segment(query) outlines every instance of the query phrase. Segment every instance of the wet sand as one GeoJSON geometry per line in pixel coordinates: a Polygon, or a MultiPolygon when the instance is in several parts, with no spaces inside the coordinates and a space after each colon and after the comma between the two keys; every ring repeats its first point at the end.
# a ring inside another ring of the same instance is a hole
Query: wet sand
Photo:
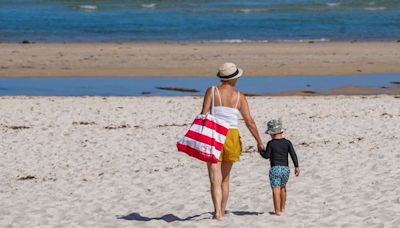
{"type": "MultiPolygon", "coordinates": [[[[319,92],[312,90],[290,91],[281,93],[269,94],[267,95],[274,96],[320,96],[343,95],[378,95],[382,94],[391,95],[400,95],[400,86],[396,85],[391,86],[382,88],[372,88],[352,86],[341,87],[333,89],[327,92],[319,92]]],[[[252,93],[254,94],[249,94],[247,95],[254,96],[265,96],[265,93],[264,95],[260,94],[256,94],[252,93]]]]}
{"type": "Polygon", "coordinates": [[[104,76],[113,77],[166,76],[188,76],[199,77],[214,76],[219,65],[224,62],[231,61],[236,63],[245,70],[245,75],[258,76],[313,75],[338,75],[384,73],[400,73],[400,43],[395,41],[385,42],[332,42],[310,43],[64,43],[50,43],[20,44],[4,43],[0,44],[0,77],[42,77],[67,76],[100,77],[104,76]]]}

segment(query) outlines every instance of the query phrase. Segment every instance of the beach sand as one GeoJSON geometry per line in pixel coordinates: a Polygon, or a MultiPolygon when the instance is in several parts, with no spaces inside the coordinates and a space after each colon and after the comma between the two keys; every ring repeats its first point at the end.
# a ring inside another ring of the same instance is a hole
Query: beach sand
{"type": "MultiPolygon", "coordinates": [[[[400,155],[399,151],[400,133],[400,97],[387,95],[373,96],[277,97],[249,97],[249,104],[260,131],[264,130],[266,121],[272,118],[282,117],[287,136],[293,143],[298,155],[301,169],[301,177],[293,177],[293,164],[289,164],[292,172],[288,186],[287,212],[281,217],[272,216],[273,206],[267,174],[270,165],[255,152],[255,143],[241,119],[240,126],[244,149],[242,160],[233,166],[228,214],[224,221],[217,222],[210,219],[212,209],[207,172],[205,164],[176,151],[175,143],[187,130],[196,113],[200,112],[202,97],[68,97],[0,97],[0,133],[1,137],[0,150],[0,227],[248,227],[400,227],[400,155]]],[[[263,134],[263,138],[266,143],[269,138],[263,134]]]]}
{"type": "Polygon", "coordinates": [[[379,73],[400,73],[400,43],[395,41],[385,42],[337,42],[303,43],[288,42],[274,43],[171,43],[44,43],[26,44],[0,43],[0,77],[41,77],[72,76],[99,77],[106,76],[110,77],[117,76],[125,77],[146,76],[164,76],[168,77],[177,76],[214,76],[219,65],[227,61],[236,63],[245,70],[245,75],[254,76],[316,75],[341,75],[379,73]]]}

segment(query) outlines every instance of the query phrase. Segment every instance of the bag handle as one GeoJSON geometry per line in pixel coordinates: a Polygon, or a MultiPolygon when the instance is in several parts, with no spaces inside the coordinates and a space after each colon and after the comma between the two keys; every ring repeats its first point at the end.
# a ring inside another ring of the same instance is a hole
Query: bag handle
{"type": "Polygon", "coordinates": [[[211,96],[212,102],[211,103],[210,114],[213,114],[214,112],[214,100],[215,88],[216,87],[212,86],[212,92],[211,96]]]}

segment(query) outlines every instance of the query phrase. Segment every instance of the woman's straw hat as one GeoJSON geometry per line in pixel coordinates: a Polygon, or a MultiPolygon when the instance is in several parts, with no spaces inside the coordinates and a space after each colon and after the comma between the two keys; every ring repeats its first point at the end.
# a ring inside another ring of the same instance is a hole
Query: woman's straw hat
{"type": "Polygon", "coordinates": [[[238,78],[242,76],[243,72],[243,70],[237,67],[236,64],[227,62],[227,63],[222,64],[219,68],[217,75],[221,80],[230,80],[238,78]]]}

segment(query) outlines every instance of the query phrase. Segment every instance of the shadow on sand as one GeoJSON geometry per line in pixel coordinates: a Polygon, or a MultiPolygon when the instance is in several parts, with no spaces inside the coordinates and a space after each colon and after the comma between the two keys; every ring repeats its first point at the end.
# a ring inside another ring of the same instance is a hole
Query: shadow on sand
{"type": "MultiPolygon", "coordinates": [[[[172,214],[167,214],[160,217],[149,217],[143,216],[139,213],[134,212],[127,215],[117,217],[117,219],[131,220],[138,221],[143,221],[145,222],[155,220],[160,220],[164,221],[168,223],[178,221],[197,221],[211,218],[213,213],[211,212],[207,212],[191,216],[185,218],[181,218],[172,214]],[[208,216],[205,215],[210,215],[208,216]]],[[[238,211],[230,211],[226,214],[231,214],[239,216],[256,215],[260,215],[264,213],[265,212],[258,212],[238,211]]]]}

